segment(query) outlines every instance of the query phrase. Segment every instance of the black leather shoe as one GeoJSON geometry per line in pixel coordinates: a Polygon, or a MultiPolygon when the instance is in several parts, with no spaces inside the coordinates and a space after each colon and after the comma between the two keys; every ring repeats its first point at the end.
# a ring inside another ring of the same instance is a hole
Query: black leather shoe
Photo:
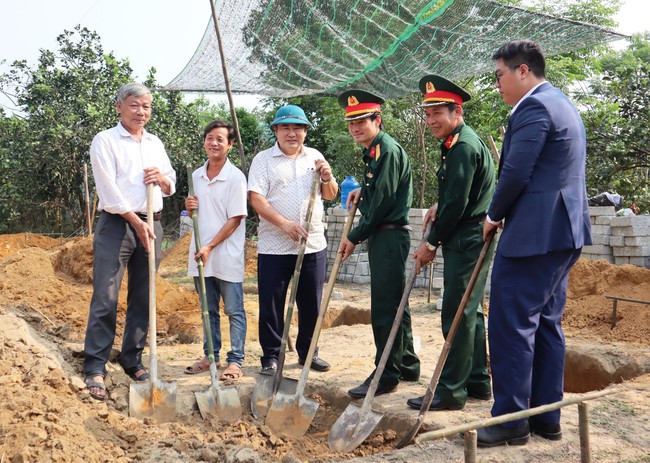
{"type": "Polygon", "coordinates": [[[420,373],[419,372],[415,374],[411,372],[402,372],[400,377],[400,381],[401,380],[409,382],[416,382],[418,381],[420,377],[420,373]]]}
{"type": "MultiPolygon", "coordinates": [[[[464,408],[463,406],[450,404],[445,402],[438,398],[434,397],[428,409],[429,411],[460,410],[464,408]]],[[[407,405],[412,408],[419,410],[421,409],[423,402],[424,396],[420,396],[422,397],[412,398],[407,400],[407,405]]]]}
{"type": "Polygon", "coordinates": [[[477,445],[482,448],[499,446],[508,444],[509,445],[525,445],[528,441],[530,436],[529,425],[527,421],[525,423],[516,428],[512,429],[505,428],[499,425],[490,426],[483,428],[477,430],[477,445]]]}
{"type": "Polygon", "coordinates": [[[277,368],[277,360],[275,359],[271,359],[264,363],[260,372],[260,374],[264,375],[271,376],[275,375],[277,368]]]}
{"type": "Polygon", "coordinates": [[[492,398],[492,394],[491,391],[483,392],[468,390],[468,397],[471,398],[484,401],[490,400],[492,398]]]}
{"type": "MultiPolygon", "coordinates": [[[[349,390],[348,395],[353,398],[365,398],[368,392],[372,380],[372,376],[370,376],[360,385],[356,387],[349,390]]],[[[397,388],[397,384],[391,386],[379,384],[375,393],[375,396],[377,396],[392,392],[397,388]]]]}
{"type": "Polygon", "coordinates": [[[554,424],[542,423],[535,420],[531,417],[529,419],[530,431],[535,434],[543,438],[554,441],[562,440],[562,435],[561,428],[560,424],[554,424]]]}
{"type": "MultiPolygon", "coordinates": [[[[331,367],[329,363],[321,359],[317,356],[314,356],[311,364],[310,369],[320,372],[324,372],[329,371],[331,367]]],[[[305,362],[305,359],[299,357],[299,365],[304,366],[305,362]]]]}

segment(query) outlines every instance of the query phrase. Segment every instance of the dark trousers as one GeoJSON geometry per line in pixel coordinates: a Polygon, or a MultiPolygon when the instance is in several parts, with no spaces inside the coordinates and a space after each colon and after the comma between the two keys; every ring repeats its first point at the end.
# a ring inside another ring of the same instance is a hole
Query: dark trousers
{"type": "MultiPolygon", "coordinates": [[[[84,348],[85,355],[83,371],[85,375],[106,375],[106,366],[115,336],[119,290],[125,269],[128,269],[128,288],[126,317],[120,357],[120,363],[125,370],[142,369],[142,354],[146,341],[149,319],[149,294],[148,255],[132,226],[122,216],[102,212],[98,221],[93,240],[93,293],[91,301],[84,348]]],[[[154,225],[154,232],[156,236],[156,269],[160,261],[163,232],[161,224],[158,220],[154,225]]]]}
{"type": "MultiPolygon", "coordinates": [[[[565,356],[565,341],[561,323],[567,296],[568,276],[571,268],[580,256],[581,249],[556,251],[543,255],[513,258],[503,257],[497,248],[492,272],[488,335],[494,395],[493,416],[501,415],[555,402],[562,400],[565,356]]],[[[535,418],[546,424],[556,424],[560,422],[560,409],[539,415],[535,418]]],[[[503,424],[507,427],[518,427],[526,420],[517,420],[503,424]]]]}
{"type": "MultiPolygon", "coordinates": [[[[437,397],[449,404],[463,406],[467,399],[468,390],[481,394],[491,392],[487,362],[485,325],[482,310],[482,303],[488,272],[494,249],[494,243],[490,248],[460,321],[438,384],[435,393],[437,397]]],[[[446,339],[459,306],[467,287],[484,243],[482,234],[483,222],[459,226],[450,236],[443,247],[444,263],[444,289],[441,318],[443,335],[446,339]]]]}
{"type": "MultiPolygon", "coordinates": [[[[376,349],[375,365],[378,365],[390,333],[405,286],[405,264],[410,248],[410,239],[408,231],[398,230],[382,230],[371,235],[368,241],[368,252],[371,277],[371,321],[376,349]]],[[[418,376],[420,372],[420,362],[414,351],[410,311],[407,304],[401,325],[391,349],[385,369],[380,380],[381,385],[391,386],[397,384],[401,375],[418,376]]]]}
{"type": "MultiPolygon", "coordinates": [[[[281,255],[259,254],[258,260],[259,335],[259,341],[263,351],[263,355],[261,359],[263,366],[269,359],[278,359],[284,326],[285,310],[285,302],[292,277],[294,273],[297,255],[281,255]]],[[[296,341],[296,349],[299,357],[304,359],[308,352],[320,308],[326,271],[326,249],[315,253],[305,254],[300,274],[296,296],[296,306],[298,313],[298,335],[296,341]]]]}

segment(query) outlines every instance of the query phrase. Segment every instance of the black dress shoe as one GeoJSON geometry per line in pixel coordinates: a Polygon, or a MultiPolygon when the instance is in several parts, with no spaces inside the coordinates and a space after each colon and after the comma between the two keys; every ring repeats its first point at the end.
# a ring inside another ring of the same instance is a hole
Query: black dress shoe
{"type": "MultiPolygon", "coordinates": [[[[365,398],[367,394],[371,384],[372,380],[372,376],[370,376],[360,385],[356,387],[349,390],[348,395],[353,398],[365,398]]],[[[374,395],[377,396],[392,392],[397,388],[397,383],[391,386],[387,385],[384,385],[380,382],[374,395]]]]}
{"type": "MultiPolygon", "coordinates": [[[[445,402],[438,398],[434,397],[428,409],[429,411],[460,410],[464,408],[463,406],[452,404],[445,402]]],[[[412,398],[407,400],[407,404],[408,406],[417,410],[420,410],[423,404],[424,396],[420,396],[422,397],[412,398]]]]}
{"type": "Polygon", "coordinates": [[[468,388],[468,397],[479,400],[486,401],[491,399],[492,395],[491,391],[483,392],[476,391],[470,390],[468,388]]]}
{"type": "Polygon", "coordinates": [[[557,441],[562,439],[561,427],[559,423],[557,424],[541,423],[531,417],[529,420],[530,429],[531,433],[538,435],[543,438],[554,441],[557,441]]]}
{"type": "Polygon", "coordinates": [[[523,445],[528,442],[530,435],[528,422],[525,423],[516,428],[512,429],[505,428],[499,425],[490,426],[483,428],[477,430],[477,443],[478,447],[492,447],[504,445],[523,445]]]}
{"type": "MultiPolygon", "coordinates": [[[[321,359],[317,356],[314,356],[311,364],[310,369],[320,372],[324,372],[329,371],[331,367],[329,363],[321,359]]],[[[305,362],[305,359],[299,357],[299,365],[304,366],[305,362]]]]}
{"type": "Polygon", "coordinates": [[[260,374],[264,375],[271,376],[275,375],[277,368],[277,361],[276,359],[272,359],[262,364],[263,365],[260,374]]]}
{"type": "Polygon", "coordinates": [[[409,382],[416,382],[418,381],[420,377],[420,373],[404,372],[402,372],[400,377],[400,381],[401,380],[409,382]]]}

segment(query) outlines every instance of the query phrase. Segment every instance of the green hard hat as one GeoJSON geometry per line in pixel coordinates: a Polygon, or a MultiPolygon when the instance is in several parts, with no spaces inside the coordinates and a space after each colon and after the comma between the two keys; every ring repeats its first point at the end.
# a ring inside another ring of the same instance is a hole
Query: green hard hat
{"type": "Polygon", "coordinates": [[[271,122],[270,127],[281,124],[291,124],[306,125],[313,129],[313,126],[307,118],[303,109],[298,106],[294,105],[287,105],[280,108],[276,113],[274,120],[271,122]]]}

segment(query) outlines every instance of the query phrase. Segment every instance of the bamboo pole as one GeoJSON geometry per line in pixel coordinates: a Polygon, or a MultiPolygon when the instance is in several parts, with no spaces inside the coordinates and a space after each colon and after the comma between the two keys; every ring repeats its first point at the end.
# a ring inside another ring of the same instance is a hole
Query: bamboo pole
{"type": "Polygon", "coordinates": [[[230,87],[227,69],[227,65],[220,31],[218,23],[218,18],[216,12],[215,3],[213,0],[209,0],[210,4],[215,31],[217,38],[222,67],[223,76],[232,119],[237,139],[238,147],[241,163],[241,170],[247,178],[247,167],[243,145],[239,128],[238,120],[236,114],[235,107],[230,87]]]}
{"type": "Polygon", "coordinates": [[[470,430],[465,433],[464,438],[464,453],[465,463],[476,463],[477,453],[477,430],[470,430]]]}
{"type": "Polygon", "coordinates": [[[589,404],[582,402],[578,404],[579,418],[580,451],[581,455],[581,463],[591,463],[590,443],[589,434],[589,404]]]}
{"type": "Polygon", "coordinates": [[[488,139],[491,150],[496,163],[498,164],[500,159],[500,156],[494,140],[492,136],[493,135],[488,135],[488,139]]]}
{"type": "Polygon", "coordinates": [[[88,236],[92,235],[92,226],[90,210],[90,201],[88,181],[88,176],[87,163],[84,161],[83,168],[85,195],[84,201],[85,201],[86,216],[87,222],[88,236]]]}
{"type": "Polygon", "coordinates": [[[419,444],[424,442],[441,438],[453,435],[471,430],[504,423],[510,421],[527,418],[531,416],[555,410],[563,407],[569,405],[577,404],[584,401],[600,398],[614,393],[620,390],[616,388],[613,388],[584,394],[568,399],[530,409],[490,418],[471,422],[421,434],[415,438],[415,442],[419,444]]]}

